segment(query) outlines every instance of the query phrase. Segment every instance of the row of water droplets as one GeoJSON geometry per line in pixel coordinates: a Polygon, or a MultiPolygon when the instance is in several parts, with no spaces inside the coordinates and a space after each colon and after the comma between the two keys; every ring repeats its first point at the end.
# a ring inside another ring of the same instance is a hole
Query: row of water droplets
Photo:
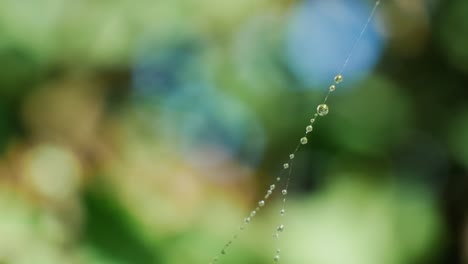
{"type": "MultiPolygon", "coordinates": [[[[329,108],[326,102],[330,93],[334,91],[339,83],[343,82],[343,76],[340,74],[333,79],[335,83],[329,87],[329,91],[322,104],[317,106],[317,111],[310,120],[310,124],[306,127],[304,136],[300,138],[299,143],[293,152],[289,156],[289,160],[283,164],[283,169],[280,174],[276,179],[277,183],[271,184],[265,194],[263,199],[259,201],[256,208],[250,212],[248,216],[244,218],[243,222],[234,236],[224,245],[220,251],[221,255],[226,255],[228,249],[238,237],[240,233],[244,231],[257,214],[266,204],[272,194],[278,189],[277,185],[283,178],[286,174],[286,183],[280,192],[283,196],[281,209],[279,212],[281,217],[284,217],[286,212],[285,208],[286,204],[286,197],[287,195],[292,172],[294,158],[301,145],[306,145],[308,142],[308,136],[313,130],[313,126],[317,118],[326,116],[329,112],[329,108]]],[[[274,238],[279,238],[279,234],[285,230],[285,226],[282,222],[276,229],[276,231],[273,235],[274,238]]],[[[275,262],[279,262],[280,258],[280,249],[278,248],[273,259],[275,262]]],[[[219,260],[219,256],[215,256],[210,263],[211,264],[217,263],[219,260]]]]}
{"type": "MultiPolygon", "coordinates": [[[[316,112],[310,121],[310,124],[306,127],[304,136],[300,139],[299,143],[295,149],[294,152],[289,155],[289,162],[283,164],[283,168],[288,171],[288,174],[285,186],[280,193],[284,196],[282,200],[282,206],[279,212],[281,218],[285,216],[286,210],[285,211],[289,185],[291,178],[294,158],[296,153],[299,149],[301,145],[306,145],[308,142],[308,136],[313,130],[313,126],[317,119],[317,118],[326,116],[329,112],[329,108],[326,102],[330,94],[336,90],[337,85],[343,81],[343,76],[340,74],[334,77],[334,84],[330,85],[328,92],[323,102],[317,106],[316,112]]],[[[280,234],[285,230],[285,225],[283,221],[277,226],[275,233],[273,235],[274,239],[278,239],[280,234]]],[[[280,255],[281,249],[277,248],[273,259],[276,263],[280,261],[280,255]]],[[[277,181],[281,181],[281,177],[277,177],[277,181]]]]}
{"type": "MultiPolygon", "coordinates": [[[[298,144],[294,151],[289,156],[289,160],[283,164],[283,168],[280,174],[276,179],[276,182],[280,183],[286,172],[286,182],[281,191],[283,197],[282,202],[282,206],[279,212],[282,220],[285,215],[286,209],[285,211],[289,185],[291,178],[294,158],[301,145],[306,145],[308,142],[308,136],[313,130],[313,126],[317,119],[317,118],[326,116],[329,112],[329,108],[327,102],[330,95],[335,91],[339,84],[343,82],[343,76],[342,74],[346,67],[356,47],[373,18],[381,0],[377,0],[369,16],[367,21],[353,45],[338,75],[335,76],[333,82],[329,87],[328,91],[321,104],[317,105],[316,112],[310,120],[310,124],[306,127],[304,136],[300,139],[298,144]]],[[[277,188],[276,184],[271,184],[263,199],[259,201],[257,207],[253,210],[250,213],[244,220],[235,234],[223,247],[220,251],[221,255],[226,255],[228,249],[254,218],[257,214],[266,204],[268,200],[277,188]]],[[[277,227],[273,236],[276,240],[284,230],[285,226],[283,220],[277,227]]],[[[279,262],[281,250],[278,247],[273,258],[274,262],[279,262]]],[[[219,256],[215,256],[209,264],[213,264],[219,262],[219,256]]]]}

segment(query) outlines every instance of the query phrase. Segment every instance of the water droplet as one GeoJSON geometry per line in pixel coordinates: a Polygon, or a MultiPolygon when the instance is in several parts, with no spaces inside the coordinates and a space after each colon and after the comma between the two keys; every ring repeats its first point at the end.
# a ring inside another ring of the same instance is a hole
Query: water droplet
{"type": "Polygon", "coordinates": [[[225,249],[222,249],[221,252],[221,254],[225,255],[226,253],[225,249]]]}
{"type": "Polygon", "coordinates": [[[277,239],[279,236],[278,232],[277,234],[276,232],[274,235],[273,233],[273,238],[277,239]]]}
{"type": "Polygon", "coordinates": [[[258,204],[261,208],[262,207],[266,204],[265,203],[262,199],[261,202],[260,200],[258,204]]]}
{"type": "Polygon", "coordinates": [[[339,75],[335,76],[334,80],[336,84],[338,84],[342,82],[343,81],[343,77],[340,73],[339,75]]]}
{"type": "Polygon", "coordinates": [[[275,179],[279,182],[281,179],[282,178],[278,177],[275,179]]]}
{"type": "Polygon", "coordinates": [[[328,114],[329,110],[328,106],[325,104],[319,104],[317,108],[317,112],[320,116],[324,116],[328,114]]]}
{"type": "Polygon", "coordinates": [[[308,133],[312,132],[313,128],[313,127],[314,126],[310,125],[306,127],[306,132],[308,133]]]}
{"type": "Polygon", "coordinates": [[[336,86],[335,85],[331,85],[329,88],[330,91],[332,92],[336,90],[336,86]]]}
{"type": "Polygon", "coordinates": [[[272,193],[272,190],[268,190],[267,193],[269,195],[273,194],[272,193]]]}
{"type": "Polygon", "coordinates": [[[295,155],[294,154],[290,154],[289,157],[290,159],[294,159],[295,155]]]}
{"type": "Polygon", "coordinates": [[[270,186],[270,190],[274,190],[276,186],[273,184],[270,186]]]}
{"type": "Polygon", "coordinates": [[[283,216],[284,216],[285,212],[285,210],[283,209],[280,210],[280,215],[283,216]]]}
{"type": "Polygon", "coordinates": [[[288,163],[284,163],[286,164],[283,164],[284,169],[288,169],[289,168],[289,164],[288,163]]]}
{"type": "Polygon", "coordinates": [[[276,262],[279,262],[280,257],[281,256],[277,255],[274,257],[274,261],[276,262]]]}
{"type": "Polygon", "coordinates": [[[311,124],[313,124],[316,120],[317,119],[313,118],[310,120],[311,124]]]}
{"type": "Polygon", "coordinates": [[[284,225],[282,224],[276,229],[280,232],[282,232],[284,229],[284,225]]]}
{"type": "Polygon", "coordinates": [[[277,249],[276,252],[278,254],[282,251],[279,249],[277,249]]]}
{"type": "Polygon", "coordinates": [[[245,218],[245,223],[250,223],[251,219],[252,218],[249,217],[245,218]]]}
{"type": "Polygon", "coordinates": [[[300,142],[302,142],[300,143],[304,145],[308,143],[308,139],[306,137],[302,137],[304,138],[301,138],[300,142]]]}
{"type": "Polygon", "coordinates": [[[285,188],[283,191],[282,189],[282,194],[285,195],[287,195],[287,190],[285,188]]]}
{"type": "Polygon", "coordinates": [[[255,210],[251,212],[250,217],[254,217],[256,215],[256,211],[255,210]]]}

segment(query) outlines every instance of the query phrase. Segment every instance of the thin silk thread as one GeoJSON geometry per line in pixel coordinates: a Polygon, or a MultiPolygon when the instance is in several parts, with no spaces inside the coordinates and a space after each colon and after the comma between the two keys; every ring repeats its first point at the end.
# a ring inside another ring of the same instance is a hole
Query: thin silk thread
{"type": "MultiPolygon", "coordinates": [[[[328,105],[326,104],[332,92],[334,92],[339,84],[344,81],[343,74],[355,50],[376,13],[377,9],[380,4],[381,0],[377,0],[366,22],[357,38],[355,40],[338,74],[334,77],[334,81],[330,86],[321,104],[317,105],[317,111],[311,119],[309,124],[306,128],[305,134],[300,140],[293,152],[289,156],[288,162],[284,163],[280,175],[276,178],[276,182],[281,182],[283,175],[287,172],[286,182],[284,187],[281,191],[281,193],[284,197],[282,201],[282,205],[280,211],[280,216],[283,217],[285,213],[288,190],[291,179],[294,159],[296,154],[302,145],[306,145],[308,141],[307,135],[313,131],[313,125],[318,117],[323,117],[327,115],[329,111],[328,105]]],[[[222,248],[220,252],[222,256],[227,254],[227,250],[244,230],[261,209],[265,206],[267,201],[277,188],[276,189],[276,184],[271,184],[264,197],[264,199],[260,200],[256,208],[250,212],[233,236],[222,248]]],[[[286,228],[282,220],[273,235],[274,238],[279,238],[279,234],[286,228]]],[[[275,262],[279,262],[281,250],[278,248],[273,259],[275,262]]],[[[218,262],[220,258],[219,256],[215,256],[209,264],[213,264],[218,262]]]]}

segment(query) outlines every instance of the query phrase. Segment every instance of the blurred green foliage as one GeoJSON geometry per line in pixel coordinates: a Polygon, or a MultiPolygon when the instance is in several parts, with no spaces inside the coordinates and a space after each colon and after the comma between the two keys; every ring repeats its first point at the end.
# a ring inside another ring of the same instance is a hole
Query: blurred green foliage
{"type": "MultiPolygon", "coordinates": [[[[207,263],[230,237],[270,182],[277,177],[276,170],[296,144],[327,88],[303,83],[287,62],[285,48],[289,21],[303,1],[191,0],[163,1],[128,1],[0,0],[0,254],[0,264],[90,264],[207,263]]],[[[468,55],[468,0],[409,1],[382,1],[377,28],[385,42],[384,51],[373,71],[337,90],[329,100],[330,114],[317,122],[309,144],[296,155],[285,224],[287,233],[277,242],[270,236],[279,220],[279,197],[274,198],[230,249],[222,263],[271,263],[275,247],[281,247],[283,263],[357,264],[467,263],[468,117],[467,107],[468,55]]],[[[336,32],[335,42],[341,42],[340,32],[336,32]]],[[[333,53],[324,46],[323,53],[333,53]]]]}

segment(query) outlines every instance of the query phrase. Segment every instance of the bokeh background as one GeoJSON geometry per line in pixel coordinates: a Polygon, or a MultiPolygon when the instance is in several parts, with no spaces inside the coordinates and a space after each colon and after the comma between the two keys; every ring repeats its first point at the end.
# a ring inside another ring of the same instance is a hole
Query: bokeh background
{"type": "MultiPolygon", "coordinates": [[[[368,17],[374,2],[355,0],[235,0],[115,0],[0,0],[0,264],[169,264],[208,263],[228,241],[276,177],[301,136],[368,17]]],[[[296,154],[285,217],[279,215],[281,197],[273,196],[219,263],[272,263],[276,248],[281,248],[282,263],[369,264],[468,263],[468,0],[383,0],[376,16],[357,47],[344,73],[345,81],[329,99],[330,114],[316,122],[308,144],[296,154]],[[287,228],[278,241],[271,238],[276,226],[282,222],[287,228]]]]}

